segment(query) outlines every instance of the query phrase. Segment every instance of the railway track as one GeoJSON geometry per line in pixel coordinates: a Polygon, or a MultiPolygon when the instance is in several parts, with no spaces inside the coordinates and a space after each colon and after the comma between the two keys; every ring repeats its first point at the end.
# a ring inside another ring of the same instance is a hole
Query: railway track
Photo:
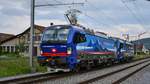
{"type": "Polygon", "coordinates": [[[73,74],[74,73],[68,72],[62,72],[64,73],[60,72],[57,72],[53,73],[44,73],[32,75],[21,77],[17,77],[8,79],[0,80],[0,84],[26,84],[40,81],[49,80],[60,78],[65,76],[69,76],[73,74]]]}
{"type": "Polygon", "coordinates": [[[115,71],[110,72],[106,74],[95,77],[94,78],[79,82],[78,84],[90,84],[88,83],[92,84],[90,83],[95,84],[100,84],[98,83],[107,84],[119,84],[124,81],[131,76],[137,72],[150,65],[150,60],[146,60],[146,61],[141,62],[130,66],[119,69],[115,71]]]}
{"type": "MultiPolygon", "coordinates": [[[[45,73],[33,75],[22,77],[17,77],[9,79],[1,80],[0,79],[0,84],[27,84],[36,83],[34,84],[38,83],[40,84],[45,82],[46,81],[50,81],[48,82],[58,80],[58,82],[60,78],[61,79],[70,78],[75,76],[78,77],[78,76],[86,74],[91,72],[96,71],[100,69],[101,71],[106,68],[116,67],[118,66],[125,65],[123,64],[120,65],[117,65],[109,67],[98,68],[87,71],[84,71],[84,70],[77,73],[67,72],[65,72],[61,73],[63,72],[51,73],[45,73]]],[[[96,78],[96,77],[89,80],[89,79],[85,81],[80,80],[82,81],[78,82],[80,81],[76,81],[76,83],[84,84],[87,83],[91,83],[100,79],[101,78],[107,77],[105,73],[105,77],[103,74],[103,77],[98,76],[98,78],[96,78]]],[[[143,59],[142,63],[140,62],[141,63],[137,62],[140,60],[133,61],[138,63],[135,64],[127,67],[129,68],[134,66],[135,65],[141,64],[147,61],[148,62],[150,58],[145,59],[143,59]],[[148,59],[149,59],[148,61],[147,59],[148,59]]],[[[123,79],[118,80],[115,82],[114,83],[114,84],[119,82],[127,78],[127,77],[125,78],[121,78],[123,79]]],[[[122,71],[124,70],[119,70],[122,71]]]]}

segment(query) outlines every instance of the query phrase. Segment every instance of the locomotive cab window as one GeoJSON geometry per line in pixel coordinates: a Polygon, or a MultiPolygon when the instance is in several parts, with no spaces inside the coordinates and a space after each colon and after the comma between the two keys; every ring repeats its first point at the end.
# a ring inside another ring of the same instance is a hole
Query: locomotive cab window
{"type": "Polygon", "coordinates": [[[123,43],[121,43],[119,47],[121,50],[123,47],[123,43]]]}
{"type": "Polygon", "coordinates": [[[42,41],[44,42],[53,43],[67,43],[67,42],[69,31],[68,27],[60,26],[53,26],[55,27],[50,27],[50,28],[44,31],[43,37],[42,41]]]}
{"type": "Polygon", "coordinates": [[[74,35],[73,42],[75,43],[79,43],[86,42],[86,39],[85,34],[82,34],[78,32],[77,31],[74,35]]]}

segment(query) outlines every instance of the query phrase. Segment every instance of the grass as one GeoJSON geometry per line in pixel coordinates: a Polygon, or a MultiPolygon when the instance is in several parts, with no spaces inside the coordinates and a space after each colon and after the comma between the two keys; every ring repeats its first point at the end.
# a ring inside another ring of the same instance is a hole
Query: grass
{"type": "MultiPolygon", "coordinates": [[[[13,53],[14,54],[8,53],[4,53],[6,54],[0,55],[0,78],[5,77],[18,75],[30,73],[31,71],[30,72],[29,62],[29,58],[21,56],[17,54],[13,53]]],[[[36,58],[34,58],[34,62],[36,69],[37,72],[44,72],[46,71],[46,67],[43,67],[39,66],[39,65],[36,60],[36,58]]],[[[139,59],[144,58],[150,55],[138,55],[133,59],[139,59]]]]}
{"type": "Polygon", "coordinates": [[[4,56],[7,57],[14,57],[12,58],[16,57],[20,57],[22,56],[17,53],[10,53],[4,52],[6,53],[0,53],[0,57],[4,56]]]}
{"type": "MultiPolygon", "coordinates": [[[[15,56],[17,57],[12,57],[8,56],[8,57],[4,59],[2,58],[0,58],[0,79],[2,77],[13,76],[17,75],[26,74],[32,72],[30,70],[29,63],[29,59],[26,57],[21,57],[15,56]]],[[[36,69],[37,72],[45,72],[46,71],[46,67],[42,67],[38,65],[37,61],[35,59],[35,63],[34,61],[36,69]]]]}
{"type": "Polygon", "coordinates": [[[145,57],[150,57],[150,55],[146,54],[148,55],[135,55],[134,57],[135,61],[137,59],[147,58],[145,57]]]}

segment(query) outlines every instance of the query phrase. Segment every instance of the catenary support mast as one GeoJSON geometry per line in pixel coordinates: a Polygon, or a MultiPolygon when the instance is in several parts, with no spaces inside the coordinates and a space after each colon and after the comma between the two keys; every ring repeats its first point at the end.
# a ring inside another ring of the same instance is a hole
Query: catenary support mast
{"type": "Polygon", "coordinates": [[[30,60],[30,64],[31,72],[35,72],[35,69],[33,61],[33,55],[34,41],[34,10],[35,6],[34,8],[35,2],[35,0],[31,0],[31,10],[30,23],[30,43],[29,50],[30,60]]]}

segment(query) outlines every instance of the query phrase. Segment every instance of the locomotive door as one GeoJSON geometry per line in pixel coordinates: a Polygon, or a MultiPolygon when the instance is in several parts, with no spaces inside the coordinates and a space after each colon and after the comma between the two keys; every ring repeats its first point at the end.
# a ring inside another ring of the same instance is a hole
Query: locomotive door
{"type": "Polygon", "coordinates": [[[33,54],[35,56],[37,56],[37,47],[34,47],[33,54]]]}

